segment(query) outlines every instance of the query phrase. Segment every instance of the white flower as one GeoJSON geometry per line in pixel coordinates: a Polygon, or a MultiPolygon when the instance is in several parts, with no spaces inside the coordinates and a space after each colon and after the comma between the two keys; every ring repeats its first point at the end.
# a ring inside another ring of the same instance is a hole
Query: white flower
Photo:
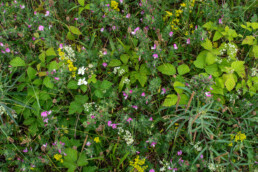
{"type": "Polygon", "coordinates": [[[89,68],[93,68],[93,64],[89,64],[88,66],[89,68]]]}
{"type": "Polygon", "coordinates": [[[80,67],[78,70],[78,75],[84,75],[85,73],[85,67],[83,66],[84,67],[80,67]]]}
{"type": "Polygon", "coordinates": [[[79,79],[78,83],[79,87],[81,85],[87,85],[87,80],[86,82],[85,78],[81,79],[79,79]]]}

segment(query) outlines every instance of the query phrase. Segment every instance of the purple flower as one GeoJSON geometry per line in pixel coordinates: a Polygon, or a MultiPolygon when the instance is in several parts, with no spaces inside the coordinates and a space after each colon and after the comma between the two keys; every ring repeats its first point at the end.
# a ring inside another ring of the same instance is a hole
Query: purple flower
{"type": "Polygon", "coordinates": [[[89,141],[85,144],[88,146],[92,145],[91,144],[89,141]]]}
{"type": "Polygon", "coordinates": [[[63,44],[59,44],[59,48],[62,49],[63,49],[63,44]]]}
{"type": "Polygon", "coordinates": [[[48,123],[48,120],[50,119],[46,118],[43,120],[43,122],[48,123]]]}
{"type": "Polygon", "coordinates": [[[24,153],[28,152],[28,149],[26,147],[23,151],[24,153]]]}
{"type": "Polygon", "coordinates": [[[155,170],[154,169],[150,169],[149,172],[155,172],[155,170]]]}
{"type": "Polygon", "coordinates": [[[143,98],[145,96],[145,92],[144,91],[141,95],[143,98]]]}
{"type": "Polygon", "coordinates": [[[79,18],[74,18],[75,21],[79,20],[77,19],[79,18]]]}
{"type": "Polygon", "coordinates": [[[151,144],[152,148],[153,146],[154,148],[157,143],[156,142],[152,142],[151,144]]]}
{"type": "Polygon", "coordinates": [[[46,118],[48,114],[47,111],[45,111],[41,113],[41,115],[44,119],[45,116],[46,118]]]}
{"type": "Polygon", "coordinates": [[[150,116],[149,121],[153,121],[153,118],[151,117],[150,116]]]}
{"type": "Polygon", "coordinates": [[[130,33],[133,35],[135,35],[138,30],[139,32],[140,28],[138,27],[132,32],[130,33]]]}
{"type": "Polygon", "coordinates": [[[173,36],[173,32],[170,32],[169,35],[171,38],[173,36]]]}
{"type": "Polygon", "coordinates": [[[150,48],[154,50],[156,49],[156,45],[155,43],[153,47],[150,48]]]}
{"type": "Polygon", "coordinates": [[[174,46],[174,49],[178,49],[177,45],[176,44],[172,45],[174,46]]]}
{"type": "Polygon", "coordinates": [[[118,127],[116,126],[119,124],[112,124],[112,128],[114,129],[118,127]]]}
{"type": "Polygon", "coordinates": [[[108,121],[108,126],[112,126],[112,121],[108,121]]]}
{"type": "Polygon", "coordinates": [[[212,79],[212,75],[209,75],[209,79],[212,79]]]}
{"type": "Polygon", "coordinates": [[[47,148],[45,147],[47,147],[47,143],[42,145],[44,146],[43,147],[47,148]]]}
{"type": "Polygon", "coordinates": [[[126,16],[126,18],[131,18],[129,17],[131,16],[129,12],[126,16]]]}
{"type": "Polygon", "coordinates": [[[219,19],[219,24],[222,24],[222,18],[219,19]]]}
{"type": "Polygon", "coordinates": [[[107,63],[104,62],[102,65],[104,66],[102,67],[107,67],[107,63]]]}
{"type": "Polygon", "coordinates": [[[132,93],[134,91],[130,90],[129,93],[132,93]]]}
{"type": "Polygon", "coordinates": [[[104,30],[104,28],[101,28],[100,31],[103,32],[104,30]]]}
{"type": "Polygon", "coordinates": [[[8,47],[7,49],[6,47],[5,52],[10,53],[10,49],[8,47]]]}
{"type": "Polygon", "coordinates": [[[44,30],[44,26],[40,25],[38,28],[39,31],[43,31],[44,30]]]}
{"type": "Polygon", "coordinates": [[[0,46],[4,47],[3,46],[5,45],[1,42],[0,41],[0,46]]]}
{"type": "Polygon", "coordinates": [[[96,117],[93,115],[91,115],[91,118],[94,119],[96,117]]]}
{"type": "Polygon", "coordinates": [[[188,37],[187,41],[187,44],[190,44],[190,39],[188,37]]]}
{"type": "Polygon", "coordinates": [[[32,40],[35,41],[37,39],[34,37],[32,37],[32,40]]]}
{"type": "Polygon", "coordinates": [[[54,77],[55,80],[59,81],[60,79],[58,77],[54,77]]]}
{"type": "Polygon", "coordinates": [[[166,93],[166,89],[164,88],[160,89],[162,90],[161,93],[162,95],[166,93]]]}
{"type": "Polygon", "coordinates": [[[177,152],[177,155],[180,155],[178,156],[182,155],[182,150],[181,150],[177,152]]]}
{"type": "Polygon", "coordinates": [[[133,108],[137,110],[138,108],[138,106],[134,105],[132,105],[132,109],[133,108]]]}
{"type": "Polygon", "coordinates": [[[28,28],[31,28],[32,25],[28,25],[28,28]]]}
{"type": "Polygon", "coordinates": [[[130,123],[132,120],[132,118],[128,118],[127,121],[128,122],[130,123]]]}
{"type": "Polygon", "coordinates": [[[205,94],[207,97],[211,97],[212,95],[211,96],[210,92],[205,92],[205,94]]]}
{"type": "Polygon", "coordinates": [[[154,59],[158,58],[158,54],[153,54],[154,59]]]}
{"type": "Polygon", "coordinates": [[[203,159],[203,153],[201,156],[200,154],[200,158],[203,159]]]}
{"type": "Polygon", "coordinates": [[[47,10],[45,16],[49,16],[50,12],[48,11],[47,10]]]}

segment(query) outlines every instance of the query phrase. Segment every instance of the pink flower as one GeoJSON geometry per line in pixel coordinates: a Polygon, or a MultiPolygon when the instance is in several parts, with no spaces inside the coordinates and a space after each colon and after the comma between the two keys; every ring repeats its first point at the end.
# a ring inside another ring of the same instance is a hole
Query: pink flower
{"type": "Polygon", "coordinates": [[[28,28],[31,28],[32,25],[28,25],[28,28]]]}
{"type": "Polygon", "coordinates": [[[45,16],[49,16],[50,12],[48,11],[47,10],[45,16]]]}
{"type": "Polygon", "coordinates": [[[112,26],[112,29],[115,30],[116,28],[116,26],[112,26]]]}
{"type": "Polygon", "coordinates": [[[112,121],[108,121],[108,126],[112,126],[112,121]]]}
{"type": "Polygon", "coordinates": [[[7,49],[6,47],[5,52],[10,53],[10,49],[8,47],[7,49]]]}
{"type": "Polygon", "coordinates": [[[166,89],[164,88],[160,89],[162,90],[161,93],[162,95],[166,93],[166,89]]]}
{"type": "Polygon", "coordinates": [[[222,18],[219,19],[219,24],[222,24],[222,18]]]}
{"type": "Polygon", "coordinates": [[[187,41],[187,44],[190,44],[190,39],[188,37],[187,41]]]}
{"type": "Polygon", "coordinates": [[[153,54],[154,59],[158,58],[158,54],[153,54]]]}
{"type": "Polygon", "coordinates": [[[134,91],[130,90],[129,93],[132,93],[134,91]]]}
{"type": "Polygon", "coordinates": [[[155,43],[153,47],[150,48],[154,50],[156,49],[156,45],[155,43]]]}
{"type": "Polygon", "coordinates": [[[129,98],[128,97],[128,95],[123,91],[124,100],[125,99],[129,98]]]}
{"type": "Polygon", "coordinates": [[[172,45],[174,46],[174,49],[178,49],[177,45],[176,44],[172,45]]]}
{"type": "Polygon", "coordinates": [[[200,158],[203,159],[203,153],[201,156],[200,154],[200,158]]]}
{"type": "Polygon", "coordinates": [[[149,172],[155,172],[155,170],[154,169],[150,169],[149,172]]]}
{"type": "Polygon", "coordinates": [[[2,53],[5,54],[5,51],[1,50],[2,53]]]}
{"type": "Polygon", "coordinates": [[[198,28],[197,24],[195,27],[195,30],[199,29],[198,28]]]}
{"type": "Polygon", "coordinates": [[[46,118],[43,120],[43,122],[48,123],[48,120],[50,119],[46,118]]]}
{"type": "Polygon", "coordinates": [[[207,97],[211,97],[212,95],[211,96],[210,92],[205,92],[205,94],[207,97]]]}
{"type": "Polygon", "coordinates": [[[150,116],[149,121],[153,121],[153,118],[151,117],[150,116]]]}
{"type": "Polygon", "coordinates": [[[135,35],[138,30],[139,32],[140,28],[138,27],[132,32],[130,33],[133,35],[135,35]]]}
{"type": "Polygon", "coordinates": [[[61,155],[61,149],[60,149],[58,151],[61,155]]]}
{"type": "Polygon", "coordinates": [[[34,15],[38,14],[36,13],[38,12],[34,11],[34,15]]]}
{"type": "Polygon", "coordinates": [[[145,92],[144,91],[141,95],[143,98],[145,96],[145,92]]]}
{"type": "Polygon", "coordinates": [[[23,151],[24,153],[28,152],[28,149],[26,147],[23,151]]]}
{"type": "Polygon", "coordinates": [[[43,31],[44,30],[44,26],[40,25],[38,28],[39,31],[43,31]]]}
{"type": "Polygon", "coordinates": [[[45,111],[41,113],[41,115],[44,119],[45,116],[46,118],[48,114],[47,111],[45,111]]]}
{"type": "Polygon", "coordinates": [[[100,31],[103,32],[104,30],[104,28],[101,28],[100,31]]]}
{"type": "Polygon", "coordinates": [[[58,81],[61,80],[57,77],[53,78],[58,81]]]}
{"type": "Polygon", "coordinates": [[[180,155],[178,156],[182,155],[182,150],[181,150],[177,152],[177,155],[180,155]]]}
{"type": "Polygon", "coordinates": [[[133,108],[137,110],[138,108],[138,106],[134,105],[132,105],[132,109],[133,108]]]}
{"type": "Polygon", "coordinates": [[[91,118],[94,119],[96,117],[93,115],[91,115],[91,118]]]}
{"type": "Polygon", "coordinates": [[[210,86],[210,90],[213,90],[212,86],[211,88],[210,86]]]}
{"type": "Polygon", "coordinates": [[[152,148],[153,146],[154,148],[157,143],[156,142],[152,142],[151,144],[152,148]]]}
{"type": "Polygon", "coordinates": [[[32,40],[35,41],[37,39],[34,37],[32,37],[32,40]]]}
{"type": "Polygon", "coordinates": [[[132,120],[132,118],[128,118],[127,121],[128,122],[130,123],[132,120]]]}
{"type": "Polygon", "coordinates": [[[77,19],[79,18],[74,18],[75,21],[79,20],[77,19]]]}
{"type": "Polygon", "coordinates": [[[102,65],[104,66],[102,67],[107,67],[107,63],[104,62],[102,65]]]}
{"type": "Polygon", "coordinates": [[[59,48],[62,49],[63,49],[63,44],[59,44],[59,48]]]}
{"type": "Polygon", "coordinates": [[[123,0],[120,0],[120,3],[123,3],[123,0]]]}
{"type": "Polygon", "coordinates": [[[23,9],[25,8],[25,5],[20,5],[20,8],[23,9]]]}
{"type": "Polygon", "coordinates": [[[112,128],[114,129],[118,127],[116,126],[119,124],[112,124],[112,128]]]}
{"type": "Polygon", "coordinates": [[[170,32],[169,35],[171,38],[173,36],[173,32],[170,32]]]}
{"type": "Polygon", "coordinates": [[[107,51],[103,51],[103,55],[106,55],[107,53],[107,51]]]}
{"type": "Polygon", "coordinates": [[[4,47],[3,46],[5,45],[1,42],[0,41],[0,46],[4,47]]]}
{"type": "Polygon", "coordinates": [[[135,152],[138,154],[140,154],[140,152],[138,151],[135,152]]]}
{"type": "Polygon", "coordinates": [[[130,18],[131,14],[130,16],[130,13],[126,15],[126,18],[130,18]]]}
{"type": "Polygon", "coordinates": [[[88,146],[92,145],[91,144],[89,141],[85,144],[88,146]]]}
{"type": "Polygon", "coordinates": [[[209,79],[212,79],[212,75],[209,75],[209,79]]]}
{"type": "Polygon", "coordinates": [[[47,143],[42,145],[44,146],[43,147],[47,148],[45,147],[47,147],[47,143]]]}

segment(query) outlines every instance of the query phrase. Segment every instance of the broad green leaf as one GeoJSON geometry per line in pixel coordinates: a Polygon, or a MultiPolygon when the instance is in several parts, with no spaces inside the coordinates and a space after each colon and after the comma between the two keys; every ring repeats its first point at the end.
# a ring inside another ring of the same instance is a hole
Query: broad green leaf
{"type": "Polygon", "coordinates": [[[86,92],[88,87],[85,85],[81,85],[80,88],[84,93],[86,92]]]}
{"type": "Polygon", "coordinates": [[[55,52],[53,47],[49,48],[46,52],[46,56],[57,56],[55,52]]]}
{"type": "Polygon", "coordinates": [[[35,118],[30,118],[26,119],[23,123],[23,124],[28,126],[29,125],[33,124],[36,120],[35,118]]]}
{"type": "Polygon", "coordinates": [[[253,22],[252,24],[251,22],[251,26],[253,29],[254,30],[258,29],[258,23],[257,22],[253,22]]]}
{"type": "Polygon", "coordinates": [[[108,65],[109,67],[113,67],[120,66],[122,64],[120,60],[116,59],[112,59],[108,65]]]}
{"type": "Polygon", "coordinates": [[[66,172],[75,172],[75,171],[77,167],[75,162],[72,162],[65,160],[64,161],[62,164],[64,165],[64,167],[68,168],[68,171],[66,172]]]}
{"type": "Polygon", "coordinates": [[[54,85],[51,81],[50,77],[46,76],[43,81],[43,84],[47,87],[53,89],[54,85]]]}
{"type": "Polygon", "coordinates": [[[58,63],[54,60],[55,61],[53,61],[48,65],[48,69],[49,71],[53,71],[55,68],[57,70],[59,67],[58,63]]]}
{"type": "Polygon", "coordinates": [[[34,79],[36,77],[37,71],[31,67],[30,66],[27,70],[28,78],[29,76],[30,80],[34,79]]]}
{"type": "Polygon", "coordinates": [[[86,166],[88,167],[83,167],[83,172],[96,172],[98,169],[98,167],[94,166],[86,166]]]}
{"type": "Polygon", "coordinates": [[[178,74],[181,75],[183,75],[189,72],[190,72],[190,68],[185,64],[181,64],[183,65],[178,66],[177,71],[178,69],[178,74]]]}
{"type": "Polygon", "coordinates": [[[100,90],[95,90],[94,93],[94,95],[98,97],[99,98],[103,98],[103,92],[100,90]]]}
{"type": "Polygon", "coordinates": [[[77,35],[81,35],[82,34],[79,29],[73,26],[69,26],[69,28],[70,32],[77,35]]]}
{"type": "Polygon", "coordinates": [[[251,45],[255,44],[254,43],[255,38],[252,36],[246,36],[246,38],[242,41],[242,45],[246,44],[251,45]]]}
{"type": "Polygon", "coordinates": [[[70,32],[68,32],[66,36],[67,39],[70,40],[75,40],[75,39],[74,35],[70,32]]]}
{"type": "Polygon", "coordinates": [[[218,31],[216,31],[213,38],[213,41],[216,41],[223,37],[223,35],[218,31]]]}
{"type": "Polygon", "coordinates": [[[258,57],[258,45],[254,45],[252,50],[254,54],[255,59],[257,59],[258,57]]]}
{"type": "Polygon", "coordinates": [[[178,96],[174,94],[171,94],[167,95],[167,96],[162,105],[163,106],[168,107],[172,106],[176,104],[178,99],[178,96]]]}
{"type": "Polygon", "coordinates": [[[205,41],[206,42],[204,42],[200,45],[207,50],[212,50],[212,43],[207,37],[205,41]]]}
{"type": "Polygon", "coordinates": [[[214,26],[213,22],[209,21],[210,22],[205,23],[202,27],[208,29],[206,30],[211,30],[215,27],[214,26]]]}
{"type": "Polygon", "coordinates": [[[77,81],[71,80],[70,80],[67,86],[68,89],[77,89],[79,87],[77,81]]]}
{"type": "Polygon", "coordinates": [[[194,61],[194,65],[198,68],[199,68],[203,69],[205,66],[205,62],[206,56],[208,52],[208,51],[205,50],[201,52],[200,53],[197,57],[198,58],[194,61]]]}
{"type": "Polygon", "coordinates": [[[108,89],[114,84],[106,80],[104,80],[101,84],[101,89],[107,90],[108,89]]]}
{"type": "Polygon", "coordinates": [[[78,3],[82,6],[84,6],[84,2],[85,4],[84,0],[78,0],[78,3]]]}
{"type": "Polygon", "coordinates": [[[233,76],[232,75],[228,75],[227,80],[226,79],[225,85],[228,91],[230,91],[234,88],[236,83],[233,76]]]}
{"type": "Polygon", "coordinates": [[[88,96],[86,95],[76,95],[75,98],[75,102],[77,102],[79,104],[85,104],[88,100],[88,96]]]}
{"type": "Polygon", "coordinates": [[[43,63],[45,62],[45,60],[46,54],[44,50],[39,56],[40,61],[43,63]]]}
{"type": "Polygon", "coordinates": [[[206,64],[209,65],[214,64],[216,61],[217,57],[211,53],[209,52],[208,51],[206,58],[206,64]]]}
{"type": "Polygon", "coordinates": [[[77,112],[77,113],[81,113],[83,110],[83,106],[79,103],[75,101],[74,101],[70,103],[68,114],[73,114],[77,112]]]}
{"type": "Polygon", "coordinates": [[[142,64],[140,67],[140,73],[147,75],[150,75],[150,71],[147,67],[146,64],[142,64]]]}
{"type": "Polygon", "coordinates": [[[179,87],[183,87],[186,85],[178,81],[175,81],[173,85],[174,88],[176,92],[180,94],[183,93],[184,90],[180,88],[176,88],[179,87]]]}
{"type": "Polygon", "coordinates": [[[129,63],[128,62],[129,56],[126,54],[122,54],[120,57],[121,61],[125,64],[129,63]]]}
{"type": "Polygon", "coordinates": [[[245,76],[245,68],[244,63],[246,62],[242,61],[234,61],[231,65],[231,66],[238,75],[242,78],[245,76]]]}
{"type": "Polygon", "coordinates": [[[144,86],[147,81],[147,75],[141,73],[137,73],[136,76],[136,78],[140,83],[143,88],[144,86]]]}
{"type": "Polygon", "coordinates": [[[165,63],[159,66],[158,67],[157,69],[163,74],[170,75],[174,75],[176,73],[176,69],[175,68],[172,64],[168,63],[165,63]]]}
{"type": "Polygon", "coordinates": [[[220,76],[219,75],[218,68],[217,64],[211,64],[213,65],[206,66],[205,69],[206,73],[207,73],[216,77],[220,76]]]}
{"type": "Polygon", "coordinates": [[[78,159],[77,164],[79,166],[84,166],[88,164],[87,158],[85,153],[83,152],[82,152],[78,159]]]}
{"type": "Polygon", "coordinates": [[[14,59],[10,61],[10,65],[13,67],[25,66],[26,65],[24,60],[23,60],[19,57],[18,57],[14,58],[14,59]]]}
{"type": "Polygon", "coordinates": [[[189,100],[188,96],[184,94],[180,94],[180,99],[179,104],[182,105],[186,105],[187,104],[189,100]]]}

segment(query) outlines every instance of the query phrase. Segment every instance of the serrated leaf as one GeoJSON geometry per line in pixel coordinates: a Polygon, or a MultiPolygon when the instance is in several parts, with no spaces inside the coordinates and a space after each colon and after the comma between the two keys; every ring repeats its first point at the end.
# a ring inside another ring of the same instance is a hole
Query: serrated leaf
{"type": "Polygon", "coordinates": [[[73,26],[69,26],[69,31],[74,34],[79,35],[81,35],[82,34],[79,29],[73,26]]]}
{"type": "Polygon", "coordinates": [[[216,41],[223,37],[223,35],[218,31],[216,31],[213,38],[213,41],[216,41]]]}
{"type": "Polygon", "coordinates": [[[29,125],[33,124],[36,120],[35,118],[30,118],[26,119],[23,123],[23,124],[28,126],[29,125]]]}
{"type": "Polygon", "coordinates": [[[211,64],[213,65],[206,66],[205,69],[206,73],[207,73],[216,77],[220,76],[219,75],[218,68],[217,64],[211,64]]]}
{"type": "Polygon", "coordinates": [[[137,73],[136,76],[136,78],[140,83],[143,88],[144,86],[147,81],[147,75],[141,73],[137,73]]]}
{"type": "Polygon", "coordinates": [[[255,59],[257,59],[258,57],[258,45],[254,45],[252,50],[254,54],[255,59]]]}
{"type": "Polygon", "coordinates": [[[49,48],[46,52],[46,56],[57,56],[55,52],[53,47],[49,48]]]}
{"type": "Polygon", "coordinates": [[[212,30],[212,29],[214,26],[213,22],[209,21],[210,22],[205,23],[202,27],[206,28],[208,30],[212,30]]]}
{"type": "Polygon", "coordinates": [[[207,37],[205,41],[206,42],[204,42],[200,45],[207,50],[212,50],[212,43],[207,37]]]}
{"type": "Polygon", "coordinates": [[[84,0],[78,0],[78,3],[82,6],[84,6],[84,2],[85,4],[84,0]]]}
{"type": "Polygon", "coordinates": [[[58,64],[55,60],[51,62],[48,66],[48,70],[51,71],[55,69],[57,70],[59,68],[58,64]]]}
{"type": "Polygon", "coordinates": [[[183,87],[186,85],[178,81],[175,81],[173,85],[174,88],[176,92],[180,94],[183,93],[184,90],[180,88],[176,88],[179,87],[183,87]]]}
{"type": "Polygon", "coordinates": [[[182,105],[186,105],[187,104],[189,100],[188,96],[184,94],[180,94],[180,99],[179,104],[182,105]]]}
{"type": "Polygon", "coordinates": [[[183,75],[189,72],[190,72],[190,68],[185,64],[181,64],[183,65],[178,66],[177,71],[178,69],[178,74],[181,75],[183,75]]]}
{"type": "Polygon", "coordinates": [[[70,103],[68,114],[73,114],[77,112],[77,113],[81,113],[83,110],[83,106],[79,103],[74,101],[70,103]]]}
{"type": "Polygon", "coordinates": [[[242,61],[234,61],[231,65],[231,66],[238,75],[242,78],[245,76],[245,68],[244,63],[246,62],[242,61]]]}
{"type": "Polygon", "coordinates": [[[104,80],[101,84],[101,88],[105,90],[109,89],[109,88],[114,84],[106,80],[104,80]]]}
{"type": "Polygon", "coordinates": [[[203,69],[205,66],[205,62],[206,56],[208,52],[209,51],[204,50],[206,51],[199,52],[201,53],[196,57],[198,58],[194,61],[194,65],[198,68],[199,68],[203,69]]]}
{"type": "Polygon", "coordinates": [[[47,87],[53,89],[54,85],[51,81],[50,77],[46,76],[43,81],[43,84],[47,87]]]}
{"type": "Polygon", "coordinates": [[[70,32],[68,32],[66,36],[67,39],[70,40],[75,40],[75,39],[74,35],[70,32]]]}
{"type": "Polygon", "coordinates": [[[31,67],[30,66],[27,70],[27,73],[30,80],[34,79],[36,77],[37,71],[31,67]]]}
{"type": "Polygon", "coordinates": [[[208,51],[206,58],[206,64],[209,65],[214,64],[216,61],[217,57],[211,53],[209,52],[208,51]]]}
{"type": "Polygon", "coordinates": [[[70,81],[69,82],[67,86],[68,89],[77,89],[79,87],[77,81],[72,80],[70,81]]]}
{"type": "Polygon", "coordinates": [[[86,92],[88,87],[85,85],[81,85],[80,88],[84,93],[86,92]]]}
{"type": "Polygon", "coordinates": [[[112,59],[108,65],[109,67],[113,67],[120,66],[122,64],[120,60],[116,59],[112,59]]]}
{"type": "Polygon", "coordinates": [[[168,94],[162,105],[163,106],[168,107],[172,106],[176,104],[178,99],[177,95],[173,94],[169,94],[169,96],[168,94]]]}
{"type": "Polygon", "coordinates": [[[121,61],[125,64],[129,63],[128,62],[129,56],[126,54],[122,54],[120,57],[121,61]]]}
{"type": "Polygon", "coordinates": [[[88,164],[87,158],[85,154],[83,152],[78,159],[77,164],[79,166],[84,166],[88,164]]]}
{"type": "Polygon", "coordinates": [[[228,76],[227,81],[226,79],[225,85],[228,91],[230,91],[235,87],[235,83],[236,84],[234,79],[233,76],[229,75],[231,76],[228,76]]]}
{"type": "Polygon", "coordinates": [[[255,38],[252,36],[246,36],[246,38],[242,41],[242,45],[246,44],[251,45],[255,44],[254,43],[255,38]]]}
{"type": "Polygon", "coordinates": [[[140,67],[140,73],[147,75],[150,75],[150,70],[148,69],[146,64],[142,64],[140,67]]]}
{"type": "Polygon", "coordinates": [[[25,61],[20,58],[21,57],[18,57],[14,58],[14,59],[10,61],[10,65],[13,67],[15,67],[26,66],[25,61]]]}
{"type": "Polygon", "coordinates": [[[40,62],[41,61],[43,64],[45,61],[45,59],[46,55],[44,51],[39,55],[40,62]]]}
{"type": "Polygon", "coordinates": [[[176,69],[175,68],[172,64],[169,63],[165,63],[159,66],[158,67],[157,69],[163,74],[168,75],[174,75],[176,73],[176,69]]]}

